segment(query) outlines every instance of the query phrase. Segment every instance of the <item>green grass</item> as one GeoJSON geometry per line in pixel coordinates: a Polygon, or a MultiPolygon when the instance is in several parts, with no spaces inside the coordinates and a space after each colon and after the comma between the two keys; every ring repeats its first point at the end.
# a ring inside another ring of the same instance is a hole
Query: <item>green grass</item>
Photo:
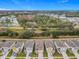
{"type": "Polygon", "coordinates": [[[17,56],[17,58],[14,59],[25,59],[26,55],[25,52],[19,52],[21,53],[17,54],[16,58],[17,56]],[[21,57],[23,58],[18,58],[21,57]]]}
{"type": "Polygon", "coordinates": [[[75,57],[73,58],[69,58],[72,59],[76,59],[74,54],[72,52],[71,54],[69,50],[66,51],[66,52],[69,57],[75,57]]]}
{"type": "Polygon", "coordinates": [[[6,59],[10,59],[10,58],[12,55],[13,51],[11,50],[8,54],[6,58],[6,59]]]}
{"type": "Polygon", "coordinates": [[[32,57],[38,57],[38,56],[35,52],[34,50],[32,53],[32,57]]]}
{"type": "MultiPolygon", "coordinates": [[[[31,57],[37,57],[39,56],[34,52],[36,51],[33,51],[31,57]]],[[[34,58],[32,58],[30,58],[32,59],[34,58]]],[[[36,59],[38,58],[35,58],[36,59]]]]}
{"type": "Polygon", "coordinates": [[[62,57],[60,58],[53,58],[56,59],[63,59],[62,55],[60,54],[56,51],[53,55],[55,57],[62,57]]]}
{"type": "MultiPolygon", "coordinates": [[[[48,55],[47,51],[44,51],[43,53],[44,57],[48,57],[48,55]]],[[[49,58],[45,58],[43,59],[47,59],[49,58]]]]}
{"type": "Polygon", "coordinates": [[[4,55],[3,54],[1,50],[0,52],[0,56],[4,55]]]}
{"type": "Polygon", "coordinates": [[[79,50],[77,51],[78,53],[79,55],[79,50]]]}

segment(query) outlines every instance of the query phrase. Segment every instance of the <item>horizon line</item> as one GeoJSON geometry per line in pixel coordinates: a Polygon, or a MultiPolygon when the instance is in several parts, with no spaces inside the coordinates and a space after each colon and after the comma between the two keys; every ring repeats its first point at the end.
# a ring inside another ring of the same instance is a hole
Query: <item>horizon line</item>
{"type": "Polygon", "coordinates": [[[11,9],[9,10],[5,9],[7,10],[0,10],[1,11],[79,11],[79,10],[25,10],[15,9],[17,10],[13,9],[15,10],[11,9]]]}

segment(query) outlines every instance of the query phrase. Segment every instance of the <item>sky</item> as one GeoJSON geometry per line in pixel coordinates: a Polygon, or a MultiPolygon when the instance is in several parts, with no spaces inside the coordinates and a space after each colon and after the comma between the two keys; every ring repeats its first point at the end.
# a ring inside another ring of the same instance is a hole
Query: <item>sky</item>
{"type": "Polygon", "coordinates": [[[79,10],[79,0],[0,0],[0,10],[79,10]]]}

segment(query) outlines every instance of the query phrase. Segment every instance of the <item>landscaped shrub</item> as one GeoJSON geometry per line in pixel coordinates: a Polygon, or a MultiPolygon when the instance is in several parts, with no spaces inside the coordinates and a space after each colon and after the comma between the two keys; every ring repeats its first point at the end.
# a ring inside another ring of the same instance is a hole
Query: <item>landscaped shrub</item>
{"type": "Polygon", "coordinates": [[[43,36],[50,36],[50,32],[49,31],[45,31],[40,34],[43,36]]]}
{"type": "Polygon", "coordinates": [[[66,36],[68,36],[66,35],[73,36],[79,35],[79,31],[53,31],[52,33],[51,31],[53,38],[58,38],[58,36],[62,36],[62,35],[66,36]]]}
{"type": "Polygon", "coordinates": [[[19,35],[17,32],[10,32],[8,35],[8,36],[13,37],[15,37],[19,35]]]}
{"type": "Polygon", "coordinates": [[[2,32],[0,32],[0,36],[8,36],[8,32],[4,31],[2,32]]]}
{"type": "Polygon", "coordinates": [[[14,36],[18,36],[18,34],[19,33],[15,32],[9,30],[5,30],[0,32],[0,36],[8,36],[13,37],[14,36]]]}
{"type": "Polygon", "coordinates": [[[4,55],[3,54],[1,50],[0,52],[0,56],[4,55]]]}
{"type": "Polygon", "coordinates": [[[22,39],[28,39],[34,36],[34,32],[29,30],[28,30],[24,32],[19,35],[19,38],[22,39]]]}
{"type": "Polygon", "coordinates": [[[40,29],[43,31],[47,31],[47,29],[45,28],[40,29]]]}

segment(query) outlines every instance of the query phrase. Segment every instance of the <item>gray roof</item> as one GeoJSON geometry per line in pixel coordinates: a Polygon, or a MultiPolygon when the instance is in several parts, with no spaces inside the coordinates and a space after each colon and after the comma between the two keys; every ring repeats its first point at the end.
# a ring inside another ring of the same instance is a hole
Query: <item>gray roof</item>
{"type": "Polygon", "coordinates": [[[56,40],[55,42],[54,40],[54,43],[57,49],[58,48],[67,48],[67,47],[64,43],[64,42],[60,40],[56,40]]]}
{"type": "Polygon", "coordinates": [[[67,45],[71,48],[73,48],[77,47],[71,40],[67,40],[65,41],[67,45]]]}
{"type": "Polygon", "coordinates": [[[46,40],[44,41],[45,45],[46,49],[47,48],[51,47],[54,48],[54,45],[52,40],[46,40]]]}
{"type": "Polygon", "coordinates": [[[3,42],[0,42],[0,47],[3,47],[3,42]]]}
{"type": "Polygon", "coordinates": [[[24,43],[24,47],[28,48],[32,48],[33,49],[34,44],[34,40],[28,40],[24,43]]]}
{"type": "Polygon", "coordinates": [[[77,40],[72,40],[73,43],[78,47],[79,47],[79,41],[77,40]]]}
{"type": "Polygon", "coordinates": [[[0,47],[9,47],[14,43],[11,41],[8,41],[4,42],[0,42],[0,47]]]}
{"type": "Polygon", "coordinates": [[[43,40],[35,40],[35,50],[44,50],[44,47],[43,40]]]}
{"type": "Polygon", "coordinates": [[[19,41],[13,46],[17,48],[22,46],[23,42],[19,42],[19,41]]]}

